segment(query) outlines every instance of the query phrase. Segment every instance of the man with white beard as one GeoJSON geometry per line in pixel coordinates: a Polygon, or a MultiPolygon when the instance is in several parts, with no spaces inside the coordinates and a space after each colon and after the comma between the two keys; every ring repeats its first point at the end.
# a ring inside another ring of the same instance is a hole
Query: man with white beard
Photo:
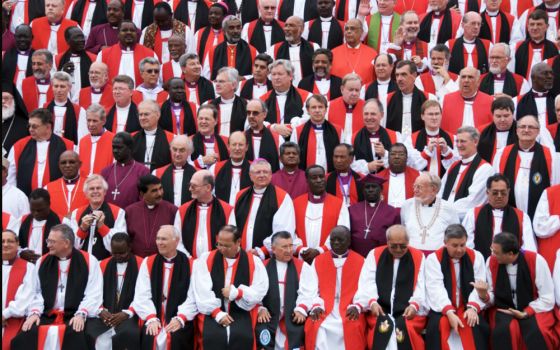
{"type": "Polygon", "coordinates": [[[90,84],[90,86],[82,88],[79,93],[74,96],[76,100],[74,102],[79,104],[83,108],[87,110],[92,103],[97,103],[103,106],[107,110],[111,108],[114,103],[114,100],[112,94],[112,86],[108,81],[108,68],[106,64],[102,62],[93,62],[90,67],[88,73],[90,84]]]}
{"type": "Polygon", "coordinates": [[[497,97],[504,94],[513,97],[526,94],[530,89],[531,87],[525,78],[521,75],[510,72],[507,67],[511,59],[511,49],[506,43],[496,43],[489,51],[488,61],[489,67],[489,73],[483,76],[480,83],[479,90],[487,94],[497,97]]]}
{"type": "Polygon", "coordinates": [[[4,157],[8,153],[12,146],[16,141],[29,135],[27,125],[27,113],[24,106],[23,101],[14,84],[9,81],[2,81],[2,154],[4,157]]]}

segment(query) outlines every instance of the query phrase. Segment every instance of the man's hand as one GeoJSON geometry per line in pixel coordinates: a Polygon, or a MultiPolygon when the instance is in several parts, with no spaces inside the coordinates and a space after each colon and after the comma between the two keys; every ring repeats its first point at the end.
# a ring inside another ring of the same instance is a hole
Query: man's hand
{"type": "Polygon", "coordinates": [[[221,289],[223,297],[229,300],[230,292],[231,292],[231,288],[232,287],[228,286],[221,289]]]}
{"type": "Polygon", "coordinates": [[[322,308],[318,307],[316,308],[315,308],[310,312],[310,316],[312,320],[313,321],[317,321],[321,319],[324,313],[324,311],[322,308]]]}
{"type": "Polygon", "coordinates": [[[416,316],[417,312],[416,308],[414,306],[410,305],[404,310],[403,317],[404,317],[409,320],[413,319],[416,316]]]}
{"type": "Polygon", "coordinates": [[[393,38],[393,43],[398,46],[401,46],[404,40],[405,34],[405,30],[403,26],[399,26],[397,29],[393,38]]]}
{"type": "Polygon", "coordinates": [[[113,316],[113,314],[112,314],[105,309],[101,311],[98,316],[103,322],[105,324],[108,326],[110,326],[110,321],[113,316]]]}
{"type": "Polygon", "coordinates": [[[447,84],[451,78],[446,68],[442,66],[433,66],[432,69],[439,75],[444,78],[444,84],[447,84]]]}
{"type": "Polygon", "coordinates": [[[103,226],[105,218],[105,214],[101,210],[97,210],[93,212],[94,215],[97,219],[97,227],[98,229],[102,227],[100,226],[103,226]]]}
{"type": "Polygon", "coordinates": [[[62,66],[60,70],[65,72],[71,75],[72,75],[75,69],[74,63],[72,62],[67,62],[62,66]]]}
{"type": "Polygon", "coordinates": [[[370,0],[360,0],[359,6],[358,9],[358,16],[364,17],[368,16],[371,12],[371,7],[369,1],[370,0]]]}
{"type": "Polygon", "coordinates": [[[368,163],[368,171],[371,172],[376,172],[380,170],[380,169],[384,167],[384,161],[381,159],[377,160],[374,160],[368,163]]]}
{"type": "Polygon", "coordinates": [[[80,224],[80,229],[85,232],[87,232],[93,223],[93,222],[95,218],[93,214],[94,213],[83,216],[83,217],[80,224]]]}
{"type": "Polygon", "coordinates": [[[27,318],[24,323],[23,322],[22,329],[23,331],[27,331],[31,329],[33,325],[34,325],[38,326],[40,322],[40,318],[39,315],[34,314],[27,317],[27,318]]]}
{"type": "Polygon", "coordinates": [[[427,145],[429,152],[433,152],[434,148],[438,145],[438,141],[434,138],[429,138],[427,145]]]}
{"type": "Polygon", "coordinates": [[[2,316],[2,327],[5,327],[7,322],[7,319],[4,318],[4,316],[2,316]]]}
{"type": "Polygon", "coordinates": [[[76,315],[70,320],[69,325],[70,326],[71,326],[75,332],[80,332],[84,330],[85,321],[85,317],[81,315],[76,315]]]}
{"type": "Polygon", "coordinates": [[[165,331],[168,333],[173,333],[178,330],[182,328],[182,324],[181,323],[177,318],[173,318],[169,324],[165,327],[165,331]]]}
{"type": "Polygon", "coordinates": [[[360,316],[360,312],[357,307],[353,306],[349,307],[348,307],[346,311],[346,318],[353,321],[358,320],[359,316],[360,316]]]}
{"type": "Polygon", "coordinates": [[[202,162],[205,164],[203,165],[209,166],[217,162],[217,155],[212,153],[213,154],[209,154],[202,157],[202,162]]]}
{"type": "Polygon", "coordinates": [[[222,317],[218,323],[224,327],[226,327],[230,325],[234,322],[234,319],[228,314],[227,314],[223,317],[222,317]]]}
{"type": "Polygon", "coordinates": [[[524,319],[528,317],[528,315],[526,312],[517,310],[512,308],[508,308],[510,309],[497,309],[498,312],[500,312],[511,315],[512,316],[517,319],[524,319]]]}
{"type": "Polygon", "coordinates": [[[288,137],[291,135],[292,131],[292,130],[289,126],[282,124],[275,124],[272,130],[284,137],[288,137]]]}
{"type": "Polygon", "coordinates": [[[477,311],[471,307],[468,307],[465,312],[463,317],[465,318],[469,327],[473,327],[479,324],[479,317],[477,311]]]}
{"type": "Polygon", "coordinates": [[[301,258],[306,262],[309,264],[311,264],[316,256],[318,256],[320,253],[317,249],[309,248],[307,249],[301,253],[301,258]]]}
{"type": "Polygon", "coordinates": [[[450,325],[451,326],[449,327],[457,332],[459,331],[459,327],[464,329],[464,325],[461,320],[456,314],[456,313],[450,310],[446,314],[447,317],[450,325]]]}
{"type": "Polygon", "coordinates": [[[443,154],[447,153],[449,147],[445,139],[443,138],[439,138],[437,142],[440,147],[442,155],[443,154]]]}
{"type": "Polygon", "coordinates": [[[271,316],[269,312],[266,308],[263,308],[259,310],[257,319],[258,323],[265,323],[270,322],[271,316]]]}
{"type": "Polygon", "coordinates": [[[478,295],[480,299],[484,301],[488,299],[488,292],[489,286],[487,282],[478,280],[470,283],[477,292],[478,295]]]}
{"type": "Polygon", "coordinates": [[[37,254],[32,250],[28,249],[21,251],[20,254],[20,258],[21,258],[32,263],[35,263],[41,256],[37,254]]]}
{"type": "Polygon", "coordinates": [[[381,306],[376,302],[373,302],[370,307],[370,310],[373,316],[376,317],[383,316],[385,315],[383,310],[381,306]]]}
{"type": "Polygon", "coordinates": [[[385,155],[385,151],[386,151],[382,143],[378,141],[377,143],[376,141],[374,147],[375,153],[378,157],[383,158],[385,155]]]}
{"type": "Polygon", "coordinates": [[[294,311],[292,315],[292,321],[297,324],[302,324],[305,322],[306,318],[307,317],[298,311],[294,311]]]}
{"type": "Polygon", "coordinates": [[[148,324],[146,328],[146,334],[152,336],[157,336],[159,333],[161,328],[161,324],[159,320],[157,320],[148,324]]]}
{"type": "Polygon", "coordinates": [[[109,321],[109,325],[112,327],[116,327],[129,318],[129,316],[127,313],[123,312],[117,312],[119,313],[112,314],[112,315],[109,321]]]}
{"type": "Polygon", "coordinates": [[[421,57],[417,55],[413,55],[410,60],[418,67],[416,68],[422,68],[423,64],[422,58],[421,57]]]}

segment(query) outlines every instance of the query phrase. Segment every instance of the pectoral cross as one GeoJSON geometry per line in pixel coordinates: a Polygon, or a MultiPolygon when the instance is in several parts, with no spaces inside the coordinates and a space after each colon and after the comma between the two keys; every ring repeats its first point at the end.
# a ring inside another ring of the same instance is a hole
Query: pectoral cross
{"type": "Polygon", "coordinates": [[[60,293],[64,293],[63,292],[65,288],[65,286],[61,283],[58,287],[59,290],[60,288],[60,293]]]}
{"type": "Polygon", "coordinates": [[[120,191],[118,191],[118,188],[114,188],[116,189],[110,193],[113,194],[113,200],[116,200],[117,195],[121,194],[120,193],[120,191]]]}
{"type": "Polygon", "coordinates": [[[368,228],[367,227],[364,231],[364,238],[367,238],[368,235],[371,230],[368,228]]]}
{"type": "Polygon", "coordinates": [[[428,234],[427,235],[427,230],[428,229],[424,228],[422,230],[422,244],[424,244],[426,239],[426,237],[428,234]]]}

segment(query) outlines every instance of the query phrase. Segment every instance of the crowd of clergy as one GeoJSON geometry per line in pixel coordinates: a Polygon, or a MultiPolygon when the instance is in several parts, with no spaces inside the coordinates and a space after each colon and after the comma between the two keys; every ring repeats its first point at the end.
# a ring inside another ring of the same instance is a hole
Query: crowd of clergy
{"type": "Polygon", "coordinates": [[[280,350],[286,349],[503,350],[560,350],[560,0],[2,0],[2,349],[280,350]]]}

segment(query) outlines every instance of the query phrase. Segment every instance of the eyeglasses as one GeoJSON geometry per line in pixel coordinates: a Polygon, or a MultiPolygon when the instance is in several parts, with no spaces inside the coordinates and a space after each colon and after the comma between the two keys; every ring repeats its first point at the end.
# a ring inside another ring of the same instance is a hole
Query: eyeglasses
{"type": "Polygon", "coordinates": [[[14,239],[8,239],[6,240],[2,240],[2,244],[16,244],[19,242],[14,239]]]}
{"type": "Polygon", "coordinates": [[[43,125],[39,124],[28,124],[27,127],[29,129],[33,129],[33,130],[37,129],[43,125]]]}
{"type": "Polygon", "coordinates": [[[220,243],[216,243],[216,248],[218,249],[222,248],[223,249],[232,249],[230,248],[235,247],[235,245],[225,245],[220,243]]]}
{"type": "Polygon", "coordinates": [[[518,124],[517,129],[524,130],[538,130],[539,128],[538,126],[528,125],[519,125],[518,124]]]}
{"type": "Polygon", "coordinates": [[[57,243],[61,240],[57,240],[47,239],[45,241],[47,245],[52,245],[57,243]]]}
{"type": "Polygon", "coordinates": [[[248,110],[246,112],[248,117],[249,116],[257,116],[263,112],[257,111],[252,111],[248,110]]]}
{"type": "Polygon", "coordinates": [[[508,196],[508,191],[506,190],[502,191],[494,190],[493,191],[489,191],[489,194],[495,197],[500,196],[504,196],[502,197],[508,196]]]}
{"type": "Polygon", "coordinates": [[[160,70],[158,69],[148,69],[144,70],[146,73],[151,74],[155,74],[159,73],[160,70]]]}
{"type": "Polygon", "coordinates": [[[402,250],[407,249],[408,245],[409,244],[388,244],[388,246],[392,249],[400,249],[402,250]]]}

